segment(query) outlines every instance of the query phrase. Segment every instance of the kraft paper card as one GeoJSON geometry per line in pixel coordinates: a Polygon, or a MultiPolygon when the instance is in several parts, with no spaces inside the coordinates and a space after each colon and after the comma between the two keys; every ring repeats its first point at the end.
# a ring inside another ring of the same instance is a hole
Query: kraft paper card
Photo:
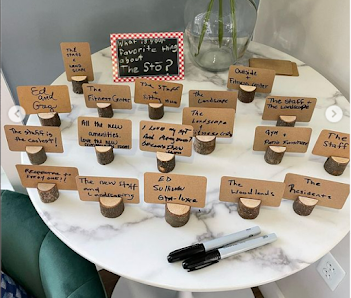
{"type": "Polygon", "coordinates": [[[278,120],[280,116],[296,116],[296,121],[301,122],[308,122],[310,121],[316,105],[317,100],[316,98],[302,97],[297,97],[275,96],[267,96],[262,117],[263,120],[278,120]]]}
{"type": "Polygon", "coordinates": [[[140,150],[144,151],[159,152],[164,152],[173,154],[178,155],[191,156],[192,152],[192,144],[193,130],[192,126],[186,125],[173,124],[156,122],[152,121],[140,121],[140,136],[139,138],[140,150]]]}
{"type": "Polygon", "coordinates": [[[179,107],[181,103],[181,98],[182,94],[183,86],[182,84],[166,82],[164,81],[157,81],[139,78],[135,80],[135,94],[134,99],[135,103],[143,104],[156,103],[161,103],[165,106],[174,107],[179,107]]]}
{"type": "Polygon", "coordinates": [[[17,93],[20,105],[23,107],[27,115],[30,114],[47,113],[52,112],[63,113],[67,113],[71,112],[71,106],[68,88],[66,85],[55,85],[51,86],[50,85],[46,86],[17,86],[17,93]]]}
{"type": "Polygon", "coordinates": [[[319,136],[313,149],[312,154],[322,156],[328,157],[332,156],[337,157],[350,158],[350,134],[344,133],[328,130],[322,130],[319,136]]]}
{"type": "Polygon", "coordinates": [[[270,93],[272,89],[275,76],[275,70],[266,69],[254,68],[236,65],[231,65],[229,71],[228,80],[227,85],[228,89],[239,89],[240,85],[252,86],[256,86],[256,92],[266,93],[270,93]]]}
{"type": "Polygon", "coordinates": [[[261,126],[257,126],[255,132],[255,136],[253,148],[254,151],[266,151],[267,147],[272,146],[279,146],[286,147],[286,152],[295,152],[302,153],[306,152],[309,144],[312,131],[312,128],[292,127],[283,127],[261,126]]]}
{"type": "Polygon", "coordinates": [[[206,194],[207,178],[202,176],[195,176],[174,174],[152,173],[144,173],[144,201],[147,203],[163,204],[170,203],[186,205],[193,207],[203,208],[205,206],[206,194]]]}
{"type": "Polygon", "coordinates": [[[284,194],[284,198],[292,200],[296,200],[300,196],[311,198],[318,200],[317,205],[331,208],[340,209],[342,208],[349,194],[350,188],[349,184],[340,183],[311,177],[288,173],[285,178],[285,184],[286,186],[284,194]]]}
{"type": "Polygon", "coordinates": [[[83,90],[86,106],[89,108],[96,108],[98,103],[110,103],[113,109],[132,109],[132,104],[130,87],[127,85],[116,85],[94,84],[83,84],[83,90]]]}
{"type": "Polygon", "coordinates": [[[229,138],[233,136],[235,109],[206,108],[183,108],[183,116],[182,123],[186,125],[191,125],[194,130],[194,136],[215,136],[218,138],[229,138]]]}
{"type": "Polygon", "coordinates": [[[90,117],[78,117],[78,128],[79,146],[87,146],[91,147],[96,146],[110,146],[116,149],[132,149],[132,122],[127,119],[114,119],[110,118],[90,117]]]}
{"type": "Polygon", "coordinates": [[[90,46],[88,42],[64,42],[60,44],[65,69],[68,82],[71,81],[72,76],[87,76],[89,81],[94,81],[94,76],[92,64],[90,46]]]}
{"type": "Polygon", "coordinates": [[[197,90],[189,90],[189,107],[193,107],[216,108],[229,108],[236,109],[238,92],[234,91],[219,91],[197,90]]]}
{"type": "Polygon", "coordinates": [[[38,183],[47,183],[56,184],[58,189],[67,190],[77,190],[76,180],[75,179],[79,174],[77,168],[73,167],[46,166],[37,165],[16,165],[17,170],[21,180],[22,186],[29,188],[36,188],[38,183]]]}
{"type": "Polygon", "coordinates": [[[293,74],[293,69],[292,62],[287,60],[268,59],[264,58],[252,58],[250,59],[249,60],[249,65],[250,67],[266,69],[270,69],[275,70],[277,76],[278,75],[283,75],[292,76],[293,74]]]}
{"type": "Polygon", "coordinates": [[[137,204],[140,202],[139,197],[139,183],[138,179],[130,178],[120,178],[104,177],[82,176],[77,176],[76,179],[77,187],[81,201],[99,201],[99,197],[107,197],[122,198],[124,203],[130,203],[137,204]]]}
{"type": "Polygon", "coordinates": [[[221,179],[220,194],[219,199],[221,201],[237,203],[240,198],[258,199],[262,201],[261,204],[267,206],[279,207],[282,199],[285,187],[285,184],[281,182],[276,182],[263,180],[249,179],[234,177],[223,176],[221,179]]]}
{"type": "Polygon", "coordinates": [[[299,73],[297,65],[295,62],[292,62],[292,68],[293,72],[292,76],[299,76],[299,73]]]}
{"type": "Polygon", "coordinates": [[[11,151],[26,151],[26,146],[41,146],[45,148],[45,152],[53,152],[62,153],[63,149],[61,133],[61,129],[59,127],[39,126],[10,125],[9,125],[5,125],[4,128],[8,144],[11,151]]]}

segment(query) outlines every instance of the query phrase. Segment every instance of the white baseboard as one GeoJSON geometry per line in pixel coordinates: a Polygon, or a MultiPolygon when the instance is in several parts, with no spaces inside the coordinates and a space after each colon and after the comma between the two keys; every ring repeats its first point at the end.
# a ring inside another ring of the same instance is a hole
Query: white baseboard
{"type": "Polygon", "coordinates": [[[259,287],[260,290],[262,294],[265,298],[285,298],[285,297],[281,291],[278,286],[275,282],[274,282],[260,286],[259,287]]]}

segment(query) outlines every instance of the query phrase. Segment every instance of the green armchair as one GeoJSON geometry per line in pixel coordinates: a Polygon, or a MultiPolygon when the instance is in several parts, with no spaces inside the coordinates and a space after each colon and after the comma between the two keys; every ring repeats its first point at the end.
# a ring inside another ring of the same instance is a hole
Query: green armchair
{"type": "Polygon", "coordinates": [[[97,271],[94,265],[77,254],[69,248],[52,233],[42,220],[34,208],[28,196],[20,193],[4,190],[1,194],[1,260],[2,270],[11,277],[25,289],[27,293],[39,298],[105,298],[106,294],[97,271]]]}

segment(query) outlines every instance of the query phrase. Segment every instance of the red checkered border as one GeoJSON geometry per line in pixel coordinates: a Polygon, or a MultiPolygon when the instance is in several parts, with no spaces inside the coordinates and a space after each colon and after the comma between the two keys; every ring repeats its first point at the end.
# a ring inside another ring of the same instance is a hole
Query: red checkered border
{"type": "Polygon", "coordinates": [[[114,82],[133,82],[137,78],[145,78],[153,80],[184,80],[184,53],[183,32],[163,32],[161,33],[139,33],[117,34],[111,34],[110,37],[112,57],[112,61],[113,77],[114,82]],[[117,39],[143,39],[146,38],[178,38],[179,60],[179,76],[161,76],[139,77],[140,76],[134,77],[119,77],[118,72],[117,42],[116,44],[117,39]]]}

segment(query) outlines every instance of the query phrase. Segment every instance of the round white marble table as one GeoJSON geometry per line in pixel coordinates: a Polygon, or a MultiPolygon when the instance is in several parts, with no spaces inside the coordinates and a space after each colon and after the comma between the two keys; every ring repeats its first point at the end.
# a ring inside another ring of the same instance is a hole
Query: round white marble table
{"type": "MultiPolygon", "coordinates": [[[[271,121],[262,121],[261,117],[263,109],[265,94],[258,94],[252,104],[238,103],[233,138],[226,140],[218,140],[215,152],[205,157],[194,152],[191,158],[177,157],[176,169],[171,173],[207,176],[208,182],[206,208],[193,210],[189,222],[182,228],[173,228],[164,221],[164,205],[140,204],[127,206],[120,218],[110,219],[101,216],[98,203],[80,201],[77,191],[60,191],[60,197],[55,203],[45,204],[40,201],[36,189],[27,189],[37,210],[47,225],[59,238],[80,255],[108,270],[131,280],[163,288],[197,292],[243,289],[271,282],[293,274],[313,263],[333,248],[349,232],[349,199],[342,210],[329,209],[317,206],[309,217],[300,217],[292,209],[292,201],[284,200],[279,208],[262,207],[259,216],[253,220],[244,220],[237,214],[235,205],[218,201],[220,180],[223,175],[279,181],[283,181],[286,173],[295,173],[348,183],[349,179],[349,167],[341,177],[333,177],[323,170],[324,157],[311,155],[312,148],[321,130],[328,129],[349,133],[349,103],[335,87],[310,67],[284,53],[256,43],[251,43],[242,63],[247,64],[247,58],[254,56],[291,60],[298,64],[300,77],[276,76],[271,95],[301,96],[316,97],[318,101],[311,123],[298,123],[297,126],[310,126],[313,130],[310,146],[306,154],[287,153],[280,165],[268,165],[263,158],[264,152],[253,152],[252,147],[255,127],[259,125],[276,125],[271,121]],[[204,269],[189,273],[182,269],[180,263],[168,264],[166,257],[170,251],[190,244],[244,229],[259,224],[263,234],[275,232],[279,239],[275,243],[236,256],[204,269]],[[326,121],[325,112],[330,105],[339,105],[344,113],[343,119],[337,123],[326,121]]],[[[49,154],[45,165],[68,166],[78,167],[80,175],[139,178],[140,184],[140,195],[143,202],[143,172],[157,172],[155,153],[140,151],[138,147],[138,129],[140,120],[148,120],[147,106],[133,104],[133,110],[115,111],[114,118],[127,118],[133,121],[133,150],[115,150],[115,159],[111,164],[103,166],[97,163],[93,148],[78,146],[77,116],[97,116],[97,109],[87,109],[82,95],[73,94],[70,84],[63,73],[53,84],[68,84],[73,108],[71,114],[61,114],[64,154],[49,154]]],[[[192,89],[226,90],[227,72],[215,74],[199,70],[187,59],[182,102],[181,108],[165,108],[165,115],[161,122],[181,123],[182,109],[188,105],[188,91],[192,89]]],[[[112,84],[111,52],[108,48],[92,55],[95,75],[95,83],[112,84]]],[[[27,125],[40,125],[37,116],[31,116],[27,125]]],[[[23,154],[23,163],[29,164],[27,156],[23,154]]],[[[132,94],[134,94],[134,83],[130,83],[132,94]]]]}

